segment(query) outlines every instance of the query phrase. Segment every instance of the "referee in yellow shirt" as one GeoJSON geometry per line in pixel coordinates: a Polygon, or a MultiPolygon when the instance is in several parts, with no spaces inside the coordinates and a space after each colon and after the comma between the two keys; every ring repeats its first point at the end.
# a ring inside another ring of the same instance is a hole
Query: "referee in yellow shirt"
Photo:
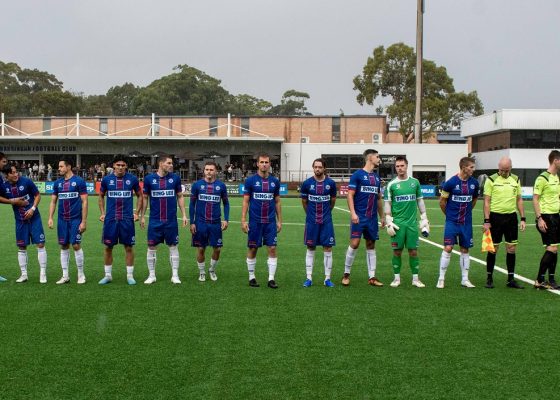
{"type": "Polygon", "coordinates": [[[510,157],[503,157],[498,164],[498,172],[488,177],[484,186],[484,230],[490,229],[495,252],[488,252],[486,260],[487,266],[487,277],[486,288],[494,288],[493,279],[493,272],[496,260],[496,255],[500,243],[505,239],[506,247],[506,262],[508,273],[508,280],[506,286],[510,288],[523,289],[514,278],[516,255],[516,246],[518,242],[518,224],[517,211],[519,211],[521,221],[519,227],[523,232],[526,227],[526,221],[519,178],[511,173],[512,163],[510,157]]]}
{"type": "Polygon", "coordinates": [[[555,277],[555,272],[557,261],[557,249],[560,242],[560,184],[558,173],[560,170],[560,151],[554,149],[548,156],[549,164],[548,169],[539,175],[535,181],[533,195],[533,202],[536,218],[536,226],[541,235],[543,243],[546,249],[541,261],[537,278],[535,282],[534,287],[538,289],[559,289],[560,287],[556,284],[555,277]],[[548,284],[545,280],[545,275],[548,269],[548,284]]]}

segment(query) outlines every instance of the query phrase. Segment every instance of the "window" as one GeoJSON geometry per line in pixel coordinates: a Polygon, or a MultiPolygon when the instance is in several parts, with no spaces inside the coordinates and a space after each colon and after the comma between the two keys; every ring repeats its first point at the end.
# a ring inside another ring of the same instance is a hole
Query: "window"
{"type": "Polygon", "coordinates": [[[250,118],[248,117],[242,117],[241,120],[241,136],[246,137],[250,136],[250,131],[249,133],[250,125],[250,118]]]}
{"type": "Polygon", "coordinates": [[[341,121],[340,117],[332,117],[332,143],[340,143],[340,127],[341,121]]]}
{"type": "Polygon", "coordinates": [[[209,120],[209,136],[217,136],[218,134],[218,128],[217,130],[218,122],[218,118],[216,117],[210,117],[209,120]]]}
{"type": "Polygon", "coordinates": [[[43,118],[43,136],[50,136],[51,134],[51,118],[43,118]]]}
{"type": "Polygon", "coordinates": [[[108,133],[108,122],[107,118],[100,118],[99,121],[99,126],[100,136],[106,136],[108,133]]]}

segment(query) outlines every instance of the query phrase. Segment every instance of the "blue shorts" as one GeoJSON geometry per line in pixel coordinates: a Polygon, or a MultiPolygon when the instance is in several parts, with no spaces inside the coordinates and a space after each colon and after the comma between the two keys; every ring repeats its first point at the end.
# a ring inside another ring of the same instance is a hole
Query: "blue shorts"
{"type": "Polygon", "coordinates": [[[276,222],[264,223],[255,223],[249,222],[248,243],[248,248],[257,248],[263,245],[268,246],[277,246],[277,227],[276,222]]]}
{"type": "Polygon", "coordinates": [[[82,222],[81,218],[79,219],[67,220],[59,219],[57,227],[58,238],[58,242],[60,245],[77,244],[81,244],[82,236],[79,231],[79,226],[82,222]]]}
{"type": "Polygon", "coordinates": [[[195,222],[196,229],[196,233],[192,237],[192,247],[200,247],[204,248],[209,245],[212,247],[222,247],[223,245],[222,237],[221,222],[211,224],[195,222]]]}
{"type": "Polygon", "coordinates": [[[335,246],[335,242],[334,227],[332,221],[323,224],[307,223],[305,225],[304,240],[304,244],[307,246],[314,247],[318,246],[329,247],[335,246]]]}
{"type": "Polygon", "coordinates": [[[159,244],[165,242],[169,246],[176,245],[179,243],[178,226],[177,222],[157,223],[152,223],[151,220],[148,227],[147,240],[148,246],[155,246],[159,244]]]}
{"type": "Polygon", "coordinates": [[[473,247],[473,242],[472,223],[466,224],[458,224],[451,222],[446,221],[445,225],[444,234],[444,246],[452,246],[458,243],[461,247],[465,248],[469,248],[473,247]]]}
{"type": "Polygon", "coordinates": [[[15,227],[16,231],[16,243],[18,247],[27,247],[30,243],[35,244],[40,244],[45,243],[45,236],[40,216],[39,214],[35,214],[30,220],[24,221],[16,221],[15,227]]]}
{"type": "Polygon", "coordinates": [[[134,220],[130,219],[124,220],[105,220],[103,226],[102,239],[102,243],[108,247],[112,247],[117,244],[122,244],[126,246],[131,246],[135,245],[135,229],[134,220]]]}
{"type": "Polygon", "coordinates": [[[354,239],[358,238],[359,240],[362,236],[367,240],[371,240],[375,241],[379,240],[378,231],[378,223],[377,219],[370,218],[360,217],[360,222],[357,224],[351,223],[350,232],[350,238],[354,239]]]}

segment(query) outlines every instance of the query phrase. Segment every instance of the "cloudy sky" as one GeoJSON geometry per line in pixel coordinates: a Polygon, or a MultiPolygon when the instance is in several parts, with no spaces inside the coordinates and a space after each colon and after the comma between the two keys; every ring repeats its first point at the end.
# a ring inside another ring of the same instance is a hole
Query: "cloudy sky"
{"type": "MultiPolygon", "coordinates": [[[[247,93],[278,104],[283,91],[294,89],[309,92],[308,110],[315,114],[361,114],[374,113],[373,107],[362,107],[357,104],[352,82],[375,47],[400,42],[415,46],[416,0],[280,0],[206,0],[202,1],[180,0],[65,0],[20,0],[4,2],[2,9],[0,60],[51,72],[63,81],[66,89],[91,94],[103,94],[112,86],[130,82],[142,86],[170,72],[178,63],[191,65],[221,80],[224,87],[234,94],[247,93]]],[[[505,108],[560,108],[560,23],[560,0],[427,0],[424,21],[424,57],[446,67],[458,91],[477,91],[487,111],[505,108]]]]}

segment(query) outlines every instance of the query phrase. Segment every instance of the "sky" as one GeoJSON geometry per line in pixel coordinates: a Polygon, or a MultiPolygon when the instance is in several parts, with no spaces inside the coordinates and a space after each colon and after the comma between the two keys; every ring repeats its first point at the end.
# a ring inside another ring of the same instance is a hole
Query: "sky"
{"type": "MultiPolygon", "coordinates": [[[[63,82],[65,89],[86,94],[104,94],[110,87],[129,82],[142,86],[171,73],[175,65],[188,64],[222,81],[222,85],[232,94],[246,93],[278,104],[285,90],[294,89],[309,93],[308,110],[315,115],[344,114],[374,114],[376,105],[388,105],[382,98],[373,106],[359,106],[351,80],[359,74],[374,48],[402,42],[414,47],[416,40],[416,0],[332,0],[203,0],[94,0],[21,0],[4,2],[2,9],[0,60],[50,72],[63,82]]],[[[446,67],[457,91],[477,91],[486,112],[508,108],[560,108],[560,23],[560,2],[556,0],[426,0],[424,20],[424,58],[446,67]]]]}

